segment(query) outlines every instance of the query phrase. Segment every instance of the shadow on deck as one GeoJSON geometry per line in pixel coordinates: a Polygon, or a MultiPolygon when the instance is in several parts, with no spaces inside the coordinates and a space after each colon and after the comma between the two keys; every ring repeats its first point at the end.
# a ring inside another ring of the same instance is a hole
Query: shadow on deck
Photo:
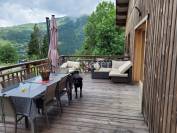
{"type": "MultiPolygon", "coordinates": [[[[57,110],[52,110],[54,111],[49,112],[50,122],[50,128],[48,129],[45,123],[45,119],[41,118],[37,119],[37,125],[38,132],[43,133],[102,133],[148,133],[148,129],[146,125],[143,120],[143,117],[141,113],[141,103],[139,99],[139,94],[140,94],[139,90],[137,86],[128,85],[124,84],[114,84],[108,80],[92,80],[89,74],[83,76],[84,81],[83,82],[84,85],[83,88],[83,98],[79,99],[75,99],[73,95],[73,100],[71,104],[67,106],[67,101],[63,98],[64,108],[63,113],[64,114],[60,115],[57,110]]],[[[25,130],[23,126],[21,129],[19,126],[18,133],[30,133],[30,130],[25,130]]]]}

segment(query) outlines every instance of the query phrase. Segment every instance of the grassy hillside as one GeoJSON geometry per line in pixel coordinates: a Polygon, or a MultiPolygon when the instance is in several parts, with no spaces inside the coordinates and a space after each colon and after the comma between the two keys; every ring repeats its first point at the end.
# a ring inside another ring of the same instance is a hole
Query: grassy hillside
{"type": "MultiPolygon", "coordinates": [[[[80,48],[83,43],[84,38],[84,34],[83,29],[87,21],[88,16],[81,16],[83,17],[75,18],[65,17],[59,18],[57,19],[57,23],[59,31],[59,45],[60,54],[65,55],[70,54],[74,54],[77,49],[80,48]]],[[[17,48],[19,53],[25,54],[26,52],[27,45],[30,39],[30,35],[33,29],[34,24],[33,23],[29,23],[29,24],[20,25],[11,27],[0,27],[0,39],[7,40],[13,42],[14,44],[17,48]]],[[[38,25],[43,35],[46,34],[46,23],[38,23],[38,25]]]]}

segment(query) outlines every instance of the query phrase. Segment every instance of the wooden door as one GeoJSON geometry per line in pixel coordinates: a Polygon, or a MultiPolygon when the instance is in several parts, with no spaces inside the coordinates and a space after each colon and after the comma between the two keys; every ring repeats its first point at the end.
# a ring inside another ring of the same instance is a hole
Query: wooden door
{"type": "Polygon", "coordinates": [[[133,68],[133,81],[136,82],[142,82],[143,84],[144,76],[144,62],[145,46],[145,39],[146,29],[145,31],[146,24],[142,24],[140,27],[135,30],[135,37],[134,52],[133,68]]]}

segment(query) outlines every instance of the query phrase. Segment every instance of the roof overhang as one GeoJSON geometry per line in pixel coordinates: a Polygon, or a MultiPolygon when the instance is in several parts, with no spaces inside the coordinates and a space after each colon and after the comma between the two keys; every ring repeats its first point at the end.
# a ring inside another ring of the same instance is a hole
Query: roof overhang
{"type": "Polygon", "coordinates": [[[116,0],[116,24],[119,26],[126,26],[126,21],[128,12],[129,0],[116,0]]]}

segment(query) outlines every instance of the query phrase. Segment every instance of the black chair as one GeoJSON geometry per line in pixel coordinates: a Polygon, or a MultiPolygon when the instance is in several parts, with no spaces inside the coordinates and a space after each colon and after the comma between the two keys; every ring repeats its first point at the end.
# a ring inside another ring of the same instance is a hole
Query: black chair
{"type": "Polygon", "coordinates": [[[61,101],[61,97],[65,95],[66,93],[68,98],[68,103],[70,104],[72,92],[71,84],[70,83],[70,79],[69,78],[71,77],[67,76],[63,78],[58,82],[56,90],[56,96],[59,102],[60,106],[61,112],[63,112],[62,107],[61,101]]]}
{"type": "Polygon", "coordinates": [[[53,84],[47,87],[46,91],[43,98],[43,112],[45,115],[47,122],[47,126],[49,126],[48,115],[47,116],[48,108],[53,105],[54,105],[54,102],[57,101],[57,105],[59,106],[58,101],[56,99],[56,89],[57,83],[56,83],[54,84],[53,84]]]}
{"type": "Polygon", "coordinates": [[[48,86],[45,92],[37,97],[36,98],[35,100],[37,108],[38,108],[38,113],[44,115],[47,123],[47,127],[49,127],[48,113],[49,108],[55,105],[54,103],[56,102],[58,107],[60,106],[60,105],[56,97],[56,89],[57,83],[55,83],[53,84],[48,86]],[[41,112],[40,110],[42,110],[42,114],[41,112]]]}
{"type": "Polygon", "coordinates": [[[3,121],[1,121],[4,125],[4,132],[6,133],[6,124],[9,122],[13,122],[13,123],[15,127],[15,131],[13,132],[17,133],[17,123],[23,119],[24,117],[25,119],[25,124],[26,128],[28,127],[28,123],[27,119],[28,120],[26,116],[17,112],[16,111],[16,110],[12,101],[10,97],[6,97],[2,96],[4,97],[0,97],[0,110],[1,108],[0,112],[1,120],[3,121]]]}

